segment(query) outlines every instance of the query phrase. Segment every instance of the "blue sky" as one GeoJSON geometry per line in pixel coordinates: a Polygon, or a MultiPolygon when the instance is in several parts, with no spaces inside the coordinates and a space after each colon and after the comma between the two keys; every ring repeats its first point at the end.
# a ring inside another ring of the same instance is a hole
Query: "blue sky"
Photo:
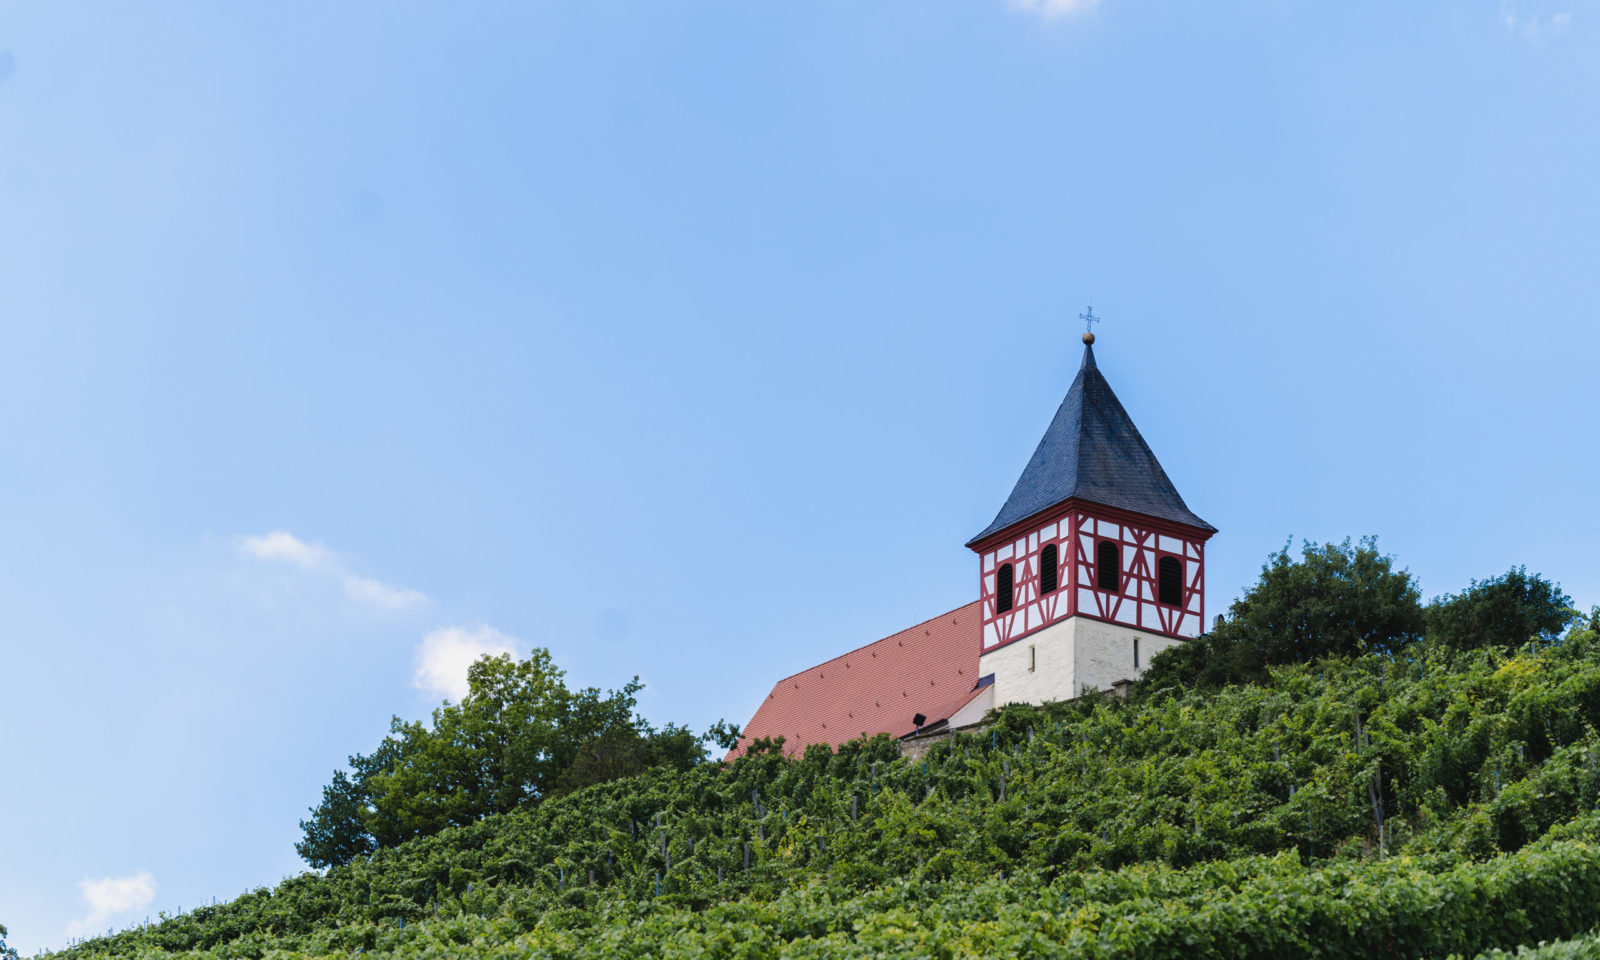
{"type": "Polygon", "coordinates": [[[1562,583],[1583,608],[1600,602],[1595,304],[1600,301],[1600,12],[1591,3],[964,2],[580,3],[7,4],[0,8],[0,842],[0,917],[25,952],[297,873],[297,822],[344,756],[374,746],[392,716],[425,717],[476,649],[549,647],[576,683],[613,687],[641,674],[647,716],[695,725],[747,719],[774,679],[974,598],[976,561],[962,546],[998,509],[1071,381],[1085,304],[1104,316],[1096,358],[1191,506],[1221,530],[1209,549],[1209,609],[1222,610],[1285,539],[1377,535],[1433,596],[1521,563],[1562,583]]]}

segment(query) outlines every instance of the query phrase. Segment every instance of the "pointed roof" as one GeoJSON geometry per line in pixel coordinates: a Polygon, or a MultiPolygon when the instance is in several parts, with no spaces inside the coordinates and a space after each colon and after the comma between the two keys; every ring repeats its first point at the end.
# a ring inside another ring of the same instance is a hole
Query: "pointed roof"
{"type": "Polygon", "coordinates": [[[1190,511],[1096,365],[1091,345],[1086,344],[1080,369],[1058,411],[1011,494],[991,524],[966,544],[970,547],[1004,529],[1072,498],[1166,520],[1215,533],[1215,528],[1190,511]]]}

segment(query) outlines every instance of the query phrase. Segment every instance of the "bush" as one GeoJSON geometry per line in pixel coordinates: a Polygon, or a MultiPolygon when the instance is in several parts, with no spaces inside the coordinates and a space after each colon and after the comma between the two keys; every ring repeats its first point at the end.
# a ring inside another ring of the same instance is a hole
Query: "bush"
{"type": "Polygon", "coordinates": [[[1303,543],[1301,560],[1291,559],[1287,545],[1269,557],[1256,584],[1231,606],[1227,620],[1200,638],[1156,654],[1140,683],[1144,690],[1157,690],[1174,685],[1216,688],[1228,683],[1264,681],[1270,666],[1306,662],[1327,656],[1355,656],[1371,652],[1394,652],[1420,636],[1424,625],[1420,594],[1408,572],[1394,570],[1392,558],[1379,552],[1374,538],[1365,538],[1357,545],[1303,543]]]}
{"type": "Polygon", "coordinates": [[[1429,637],[1455,649],[1482,647],[1512,648],[1532,641],[1551,642],[1571,623],[1580,617],[1571,606],[1571,599],[1559,587],[1536,574],[1529,577],[1523,567],[1516,567],[1501,576],[1481,581],[1473,580],[1469,588],[1458,594],[1447,594],[1435,599],[1425,610],[1426,633],[1429,637]]]}
{"type": "Polygon", "coordinates": [[[148,928],[84,943],[72,957],[159,957],[198,949],[197,960],[364,953],[373,958],[541,956],[875,956],[1058,955],[1091,957],[1264,956],[1440,956],[1577,935],[1600,921],[1600,636],[1577,630],[1564,643],[1510,657],[1496,650],[1405,649],[1412,661],[1379,654],[1268,668],[1263,684],[1005,709],[982,734],[959,734],[910,761],[891,737],[809,748],[794,760],[771,748],[730,764],[652,769],[431,835],[148,928]]]}

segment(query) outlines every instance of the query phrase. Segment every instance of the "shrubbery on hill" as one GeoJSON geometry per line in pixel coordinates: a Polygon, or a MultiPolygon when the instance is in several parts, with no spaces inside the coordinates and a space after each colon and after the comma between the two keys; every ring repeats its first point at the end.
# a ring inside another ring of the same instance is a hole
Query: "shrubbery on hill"
{"type": "Polygon", "coordinates": [[[1571,608],[1572,600],[1560,588],[1536,575],[1528,576],[1524,567],[1516,567],[1501,576],[1471,583],[1468,589],[1457,595],[1445,595],[1435,600],[1425,611],[1426,635],[1450,647],[1465,648],[1484,646],[1511,648],[1533,641],[1551,642],[1580,615],[1571,608]]]}
{"type": "MultiPolygon", "coordinates": [[[[432,728],[404,724],[328,788],[305,841],[340,866],[72,950],[74,956],[159,958],[189,950],[197,960],[288,956],[473,957],[1048,957],[1453,957],[1567,937],[1532,954],[1553,959],[1600,955],[1600,875],[1600,614],[1562,635],[1574,615],[1559,588],[1519,569],[1422,606],[1412,579],[1369,541],[1276,553],[1220,630],[1158,659],[1133,698],[1002,708],[984,733],[953,735],[913,762],[890,737],[807,749],[795,760],[765,742],[731,765],[703,763],[698,741],[677,727],[656,731],[633,714],[634,684],[609,694],[567,691],[545,653],[523,664],[489,659],[474,667],[470,697],[436,711],[432,728]]],[[[738,732],[721,723],[710,735],[726,741],[738,732]]]]}
{"type": "Polygon", "coordinates": [[[1147,690],[1175,684],[1213,688],[1229,683],[1262,681],[1270,666],[1305,662],[1327,656],[1356,656],[1372,652],[1391,652],[1422,635],[1425,620],[1419,592],[1409,573],[1394,569],[1393,559],[1379,552],[1375,539],[1368,538],[1353,546],[1349,539],[1340,544],[1303,543],[1301,560],[1292,559],[1286,545],[1264,563],[1259,581],[1230,607],[1228,618],[1200,638],[1155,655],[1140,684],[1147,690]]]}
{"type": "Polygon", "coordinates": [[[428,836],[153,927],[86,944],[77,955],[149,957],[197,949],[203,959],[288,955],[677,957],[878,956],[1277,957],[1286,955],[1439,957],[1578,935],[1600,922],[1600,638],[1585,629],[1536,650],[1470,649],[1423,643],[1402,652],[1269,667],[1260,683],[1000,711],[989,732],[956,736],[919,761],[902,760],[890,738],[808,750],[797,760],[762,751],[734,764],[650,770],[428,836]]]}
{"type": "Polygon", "coordinates": [[[1303,544],[1300,560],[1291,559],[1287,546],[1268,558],[1257,583],[1230,607],[1228,617],[1198,639],[1155,655],[1139,686],[1147,692],[1174,685],[1216,688],[1226,684],[1264,682],[1270,667],[1330,657],[1349,657],[1372,653],[1397,653],[1424,638],[1457,649],[1488,647],[1507,649],[1534,641],[1549,642],[1578,617],[1560,587],[1517,567],[1502,576],[1474,582],[1459,595],[1445,594],[1424,607],[1411,574],[1394,568],[1393,558],[1380,553],[1373,537],[1356,544],[1303,544]]]}

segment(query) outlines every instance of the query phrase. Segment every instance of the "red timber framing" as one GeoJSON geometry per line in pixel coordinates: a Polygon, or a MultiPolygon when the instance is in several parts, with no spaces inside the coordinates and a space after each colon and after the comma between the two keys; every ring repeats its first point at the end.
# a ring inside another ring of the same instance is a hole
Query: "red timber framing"
{"type": "Polygon", "coordinates": [[[1080,616],[1180,639],[1196,638],[1204,629],[1204,547],[1212,532],[1073,499],[988,538],[972,547],[980,557],[982,614],[982,653],[987,653],[1070,617],[1080,616]],[[1161,604],[1158,599],[1158,565],[1161,558],[1171,556],[1180,563],[1182,589],[1179,605],[1161,604]],[[1120,560],[1117,591],[1098,589],[1097,567],[1098,545],[1102,540],[1116,543],[1120,560]],[[1045,545],[1056,543],[1059,557],[1058,589],[1048,594],[1040,594],[1040,555],[1045,545]],[[998,569],[1009,562],[1013,569],[1013,605],[1010,611],[997,612],[995,591],[998,569]]]}

